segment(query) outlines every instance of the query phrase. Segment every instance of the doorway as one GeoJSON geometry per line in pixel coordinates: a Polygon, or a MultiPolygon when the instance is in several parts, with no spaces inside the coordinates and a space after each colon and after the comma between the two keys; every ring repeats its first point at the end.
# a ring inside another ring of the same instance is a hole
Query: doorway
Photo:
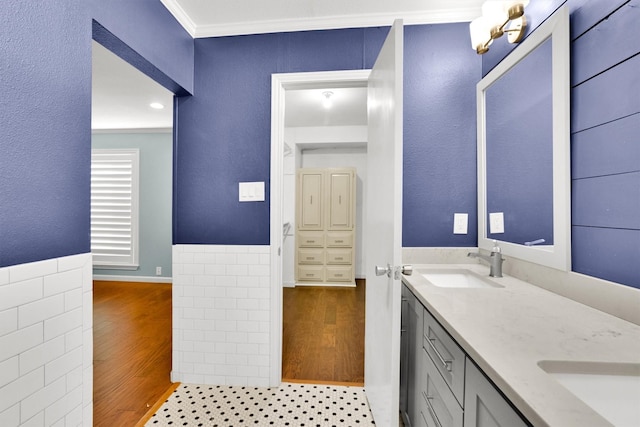
{"type": "MultiPolygon", "coordinates": [[[[308,295],[285,295],[291,288],[283,289],[282,285],[291,286],[295,284],[293,271],[292,252],[295,247],[292,233],[283,233],[292,223],[291,219],[294,214],[295,170],[305,164],[303,160],[306,151],[309,166],[320,166],[322,162],[332,162],[348,153],[357,155],[364,153],[364,167],[366,167],[366,89],[369,70],[303,73],[273,75],[272,80],[271,232],[272,318],[272,351],[279,361],[283,362],[283,345],[289,352],[292,340],[288,336],[285,343],[283,335],[285,304],[303,304],[314,299],[308,295]],[[321,106],[321,95],[327,91],[337,92],[341,90],[360,90],[364,93],[362,113],[365,123],[359,123],[365,130],[364,135],[354,136],[354,127],[345,131],[350,126],[343,122],[327,128],[331,131],[323,132],[321,128],[327,124],[326,114],[320,113],[320,122],[311,122],[309,118],[297,118],[298,122],[289,120],[286,111],[300,112],[301,108],[288,106],[287,98],[291,99],[291,95],[316,97],[317,106],[321,106]],[[332,136],[339,128],[343,136],[332,136]]],[[[315,332],[321,324],[328,332],[342,326],[332,318],[336,314],[335,295],[329,295],[332,291],[317,288],[304,290],[306,294],[317,293],[313,308],[316,318],[310,320],[308,311],[302,314],[308,321],[307,326],[320,321],[316,326],[310,326],[315,332]],[[317,296],[326,297],[326,302],[318,301],[317,296]]],[[[311,372],[316,371],[315,378],[303,378],[309,380],[340,382],[340,380],[327,380],[326,371],[341,371],[325,357],[322,363],[308,363],[311,372]]],[[[273,364],[270,378],[271,384],[278,384],[283,377],[288,378],[291,374],[290,366],[283,370],[282,364],[273,364]]],[[[327,351],[336,343],[337,335],[329,332],[314,345],[327,351]]],[[[353,300],[357,304],[357,295],[364,295],[364,280],[357,281],[358,285],[353,291],[353,300]]],[[[293,361],[293,370],[300,367],[296,361],[303,357],[295,351],[284,361],[293,361]]],[[[357,265],[362,272],[356,270],[356,278],[364,276],[364,261],[361,254],[357,265]]],[[[358,381],[357,376],[338,377],[348,379],[342,382],[362,382],[363,378],[358,381]]],[[[288,313],[287,323],[299,314],[293,309],[288,313]]],[[[364,223],[364,203],[361,198],[360,220],[364,223]]],[[[364,249],[364,236],[360,235],[360,250],[364,249]]],[[[324,166],[349,166],[344,164],[324,164],[324,166]]],[[[364,193],[363,182],[360,178],[361,197],[364,193]]],[[[313,357],[319,359],[324,356],[317,354],[313,357]]],[[[366,176],[366,170],[362,170],[362,177],[366,176]]],[[[362,300],[362,314],[365,307],[362,300]]],[[[357,228],[362,233],[363,226],[357,228]]]]}
{"type": "MultiPolygon", "coordinates": [[[[93,58],[92,119],[92,148],[111,153],[136,152],[139,167],[126,182],[133,188],[138,187],[138,198],[125,196],[118,169],[114,167],[113,174],[101,174],[101,191],[92,196],[92,233],[102,234],[107,242],[131,241],[135,243],[123,245],[131,255],[128,266],[113,270],[107,263],[93,270],[94,286],[93,300],[94,330],[93,364],[94,368],[94,425],[134,425],[164,393],[170,385],[171,353],[171,235],[173,136],[173,94],[94,40],[92,47],[93,58]],[[137,208],[137,229],[130,213],[129,207],[137,208]],[[120,230],[126,231],[137,239],[121,239],[120,230]],[[153,109],[151,102],[162,103],[163,109],[153,109]],[[98,218],[97,211],[103,212],[102,218],[98,218]]],[[[122,251],[120,244],[103,245],[106,260],[111,252],[122,251]]]]}

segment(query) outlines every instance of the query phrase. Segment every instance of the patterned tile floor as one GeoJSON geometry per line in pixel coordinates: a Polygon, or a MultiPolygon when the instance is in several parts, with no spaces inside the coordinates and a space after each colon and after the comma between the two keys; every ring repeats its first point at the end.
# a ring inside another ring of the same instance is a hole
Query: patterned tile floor
{"type": "Polygon", "coordinates": [[[164,426],[198,426],[215,427],[260,426],[326,427],[337,426],[371,426],[375,425],[362,387],[353,387],[283,383],[277,388],[261,388],[234,386],[212,386],[189,384],[181,384],[165,402],[145,425],[145,427],[164,426]]]}

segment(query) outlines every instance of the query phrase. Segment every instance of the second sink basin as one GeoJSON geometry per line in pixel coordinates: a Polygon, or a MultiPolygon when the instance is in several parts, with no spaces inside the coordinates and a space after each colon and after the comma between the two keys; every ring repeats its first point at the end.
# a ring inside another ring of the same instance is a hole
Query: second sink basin
{"type": "Polygon", "coordinates": [[[557,361],[542,361],[537,364],[564,387],[617,427],[633,427],[640,426],[640,364],[557,361]]]}
{"type": "Polygon", "coordinates": [[[421,275],[432,284],[439,287],[452,288],[500,288],[504,286],[484,278],[466,269],[433,269],[431,270],[420,270],[421,275]]]}

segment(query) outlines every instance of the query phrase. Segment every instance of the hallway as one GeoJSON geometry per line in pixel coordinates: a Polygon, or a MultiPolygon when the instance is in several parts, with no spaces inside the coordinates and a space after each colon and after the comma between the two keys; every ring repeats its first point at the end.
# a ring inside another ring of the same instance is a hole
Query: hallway
{"type": "Polygon", "coordinates": [[[283,352],[282,375],[283,381],[357,385],[364,385],[364,333],[365,311],[365,279],[356,279],[356,288],[328,287],[307,287],[283,288],[283,352]]]}

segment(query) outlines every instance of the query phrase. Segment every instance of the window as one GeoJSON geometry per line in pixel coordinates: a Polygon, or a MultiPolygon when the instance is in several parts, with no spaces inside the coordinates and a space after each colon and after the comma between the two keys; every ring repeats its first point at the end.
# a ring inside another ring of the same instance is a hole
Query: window
{"type": "Polygon", "coordinates": [[[128,269],[132,270],[138,268],[138,199],[139,149],[93,149],[92,154],[91,181],[91,249],[94,267],[109,269],[128,269]]]}

